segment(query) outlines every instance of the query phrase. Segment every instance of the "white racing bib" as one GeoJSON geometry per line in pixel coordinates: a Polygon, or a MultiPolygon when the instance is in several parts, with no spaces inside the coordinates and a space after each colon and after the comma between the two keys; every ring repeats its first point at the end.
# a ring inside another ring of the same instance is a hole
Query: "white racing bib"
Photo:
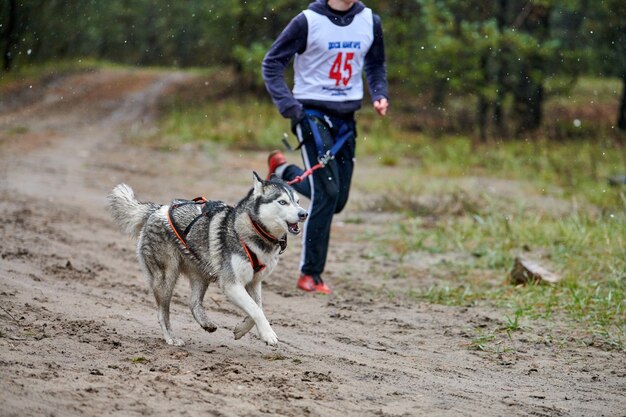
{"type": "Polygon", "coordinates": [[[373,18],[371,9],[366,8],[354,17],[350,25],[344,27],[333,24],[329,18],[309,10],[303,11],[308,23],[308,34],[306,50],[303,54],[296,54],[294,61],[294,67],[295,73],[293,94],[296,99],[303,99],[325,101],[344,101],[361,100],[363,96],[363,85],[362,72],[365,56],[373,42],[373,18]]]}

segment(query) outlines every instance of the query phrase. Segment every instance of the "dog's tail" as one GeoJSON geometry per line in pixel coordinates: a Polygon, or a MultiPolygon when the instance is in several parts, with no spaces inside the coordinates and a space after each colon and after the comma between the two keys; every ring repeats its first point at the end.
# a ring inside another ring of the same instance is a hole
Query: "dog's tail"
{"type": "Polygon", "coordinates": [[[149,216],[161,206],[153,203],[145,203],[137,200],[131,187],[125,184],[118,184],[111,192],[108,196],[108,207],[115,221],[123,231],[133,237],[137,238],[140,234],[142,227],[149,216]]]}

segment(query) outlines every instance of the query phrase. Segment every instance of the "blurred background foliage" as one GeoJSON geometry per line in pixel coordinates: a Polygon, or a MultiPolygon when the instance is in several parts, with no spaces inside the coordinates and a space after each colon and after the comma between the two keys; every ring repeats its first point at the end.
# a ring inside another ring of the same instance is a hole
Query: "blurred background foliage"
{"type": "MultiPolygon", "coordinates": [[[[395,109],[401,113],[422,116],[405,121],[408,126],[447,133],[461,130],[472,131],[484,141],[489,137],[523,137],[543,125],[546,101],[555,96],[568,96],[579,77],[618,78],[621,82],[620,100],[606,129],[626,129],[626,110],[623,90],[626,83],[626,3],[622,0],[509,0],[479,1],[454,0],[371,0],[364,2],[383,18],[389,76],[395,109]],[[455,112],[455,102],[460,99],[462,103],[455,112]]],[[[293,16],[308,5],[307,0],[182,0],[178,1],[158,0],[0,0],[0,49],[3,73],[30,65],[75,58],[89,58],[139,66],[230,68],[235,74],[234,89],[265,94],[260,72],[262,58],[272,42],[293,16]]]]}

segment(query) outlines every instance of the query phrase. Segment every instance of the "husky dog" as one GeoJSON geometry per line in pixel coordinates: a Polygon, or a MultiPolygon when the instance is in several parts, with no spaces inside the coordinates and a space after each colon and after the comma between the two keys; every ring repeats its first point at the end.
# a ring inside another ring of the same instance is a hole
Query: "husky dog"
{"type": "Polygon", "coordinates": [[[138,257],[155,297],[158,310],[158,319],[166,342],[171,345],[182,346],[185,342],[172,334],[169,317],[170,300],[177,278],[181,273],[189,277],[191,289],[189,304],[195,320],[208,332],[214,332],[218,327],[208,319],[202,304],[208,285],[215,281],[227,297],[246,313],[246,317],[234,330],[235,339],[239,339],[256,325],[260,338],[268,344],[275,345],[278,339],[262,310],[261,282],[272,272],[286,246],[288,234],[297,235],[300,231],[299,223],[307,219],[308,213],[300,206],[298,196],[291,187],[275,176],[266,181],[253,172],[253,188],[234,208],[220,201],[194,200],[174,200],[170,206],[136,200],[132,189],[124,184],[117,185],[108,196],[109,208],[116,223],[128,234],[138,239],[138,257]]]}

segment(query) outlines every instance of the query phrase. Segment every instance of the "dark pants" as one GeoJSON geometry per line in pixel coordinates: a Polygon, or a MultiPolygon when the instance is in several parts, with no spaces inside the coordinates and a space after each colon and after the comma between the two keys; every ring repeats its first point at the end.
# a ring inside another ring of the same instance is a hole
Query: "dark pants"
{"type": "MultiPolygon", "coordinates": [[[[329,244],[331,224],[334,214],[339,213],[347,204],[354,164],[356,131],[354,118],[345,119],[330,117],[330,124],[314,119],[318,126],[322,141],[326,150],[331,148],[342,125],[347,124],[351,132],[350,136],[331,161],[322,169],[317,170],[310,176],[301,182],[293,185],[294,189],[302,195],[310,199],[309,216],[304,228],[303,247],[300,269],[302,273],[312,275],[320,275],[323,271],[325,266],[329,244]]],[[[305,120],[296,127],[298,138],[302,144],[301,151],[305,170],[318,163],[318,150],[309,123],[305,120]]],[[[288,181],[302,174],[304,170],[295,165],[289,165],[282,174],[283,179],[288,181]]]]}

